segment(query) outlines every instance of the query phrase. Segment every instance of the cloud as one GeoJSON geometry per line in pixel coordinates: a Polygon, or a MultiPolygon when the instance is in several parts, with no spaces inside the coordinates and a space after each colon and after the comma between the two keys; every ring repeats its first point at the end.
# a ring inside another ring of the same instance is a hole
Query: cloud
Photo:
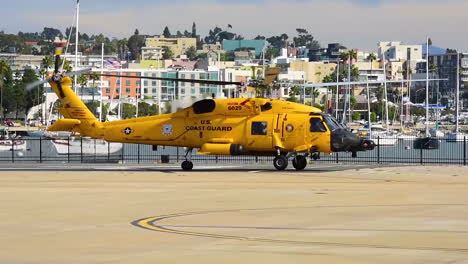
{"type": "MultiPolygon", "coordinates": [[[[99,33],[119,37],[129,37],[137,27],[144,34],[161,34],[163,29],[167,24],[173,33],[180,30],[190,29],[193,21],[198,24],[199,33],[205,35],[209,29],[217,25],[225,28],[227,24],[232,24],[235,32],[251,38],[259,34],[268,36],[286,33],[293,37],[296,28],[301,27],[308,29],[321,43],[340,42],[348,46],[375,51],[378,40],[399,40],[409,43],[422,43],[427,35],[431,36],[435,45],[457,48],[468,48],[468,37],[462,29],[468,28],[468,21],[465,17],[468,9],[468,2],[463,0],[448,0],[443,2],[435,0],[327,0],[252,0],[248,1],[206,0],[195,1],[191,0],[159,1],[133,0],[131,6],[127,0],[102,0],[96,1],[82,0],[81,28],[86,32],[99,33]]],[[[19,24],[31,28],[35,25],[44,26],[53,26],[63,28],[70,25],[73,14],[73,5],[66,5],[67,12],[49,14],[26,9],[16,20],[19,24]]]]}

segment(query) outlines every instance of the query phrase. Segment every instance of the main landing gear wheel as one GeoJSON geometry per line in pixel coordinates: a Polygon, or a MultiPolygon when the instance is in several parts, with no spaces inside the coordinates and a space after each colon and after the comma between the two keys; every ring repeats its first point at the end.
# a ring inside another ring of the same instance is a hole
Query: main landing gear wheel
{"type": "Polygon", "coordinates": [[[190,161],[184,161],[181,165],[182,169],[185,171],[189,171],[193,169],[193,163],[190,161]]]}
{"type": "Polygon", "coordinates": [[[292,163],[294,168],[299,171],[304,170],[306,168],[307,164],[307,159],[303,156],[297,156],[297,157],[293,159],[292,163]]]}
{"type": "Polygon", "coordinates": [[[286,169],[288,165],[288,160],[285,156],[281,155],[276,157],[275,156],[274,162],[273,162],[276,169],[280,171],[282,171],[286,169]]]}

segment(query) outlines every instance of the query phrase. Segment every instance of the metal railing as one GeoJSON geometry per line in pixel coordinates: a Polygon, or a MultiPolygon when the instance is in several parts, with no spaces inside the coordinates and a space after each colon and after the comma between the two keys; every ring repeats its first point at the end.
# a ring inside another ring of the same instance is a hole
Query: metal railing
{"type": "MultiPolygon", "coordinates": [[[[0,141],[0,163],[132,163],[136,164],[153,163],[177,163],[185,160],[185,149],[180,147],[159,147],[154,151],[153,146],[129,144],[109,143],[100,140],[77,138],[60,138],[56,139],[46,138],[22,138],[24,139],[4,140],[0,141]]],[[[317,162],[332,163],[359,164],[440,164],[467,165],[467,151],[468,143],[467,137],[455,142],[449,139],[439,138],[432,138],[433,141],[438,143],[438,149],[415,149],[415,140],[405,140],[389,137],[380,137],[375,140],[377,145],[373,151],[359,152],[357,157],[353,158],[351,153],[334,153],[330,155],[322,154],[317,162]]],[[[197,163],[264,163],[273,161],[273,156],[258,157],[254,156],[224,156],[196,155],[194,150],[191,160],[197,163]]]]}

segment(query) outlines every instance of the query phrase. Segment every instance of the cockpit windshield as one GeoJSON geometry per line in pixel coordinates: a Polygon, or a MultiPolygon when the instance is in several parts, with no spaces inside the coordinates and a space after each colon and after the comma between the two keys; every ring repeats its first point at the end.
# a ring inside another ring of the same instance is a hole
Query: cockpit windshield
{"type": "Polygon", "coordinates": [[[338,129],[345,128],[343,125],[339,123],[336,119],[331,116],[327,115],[324,115],[324,120],[327,125],[331,131],[334,131],[338,129]]]}

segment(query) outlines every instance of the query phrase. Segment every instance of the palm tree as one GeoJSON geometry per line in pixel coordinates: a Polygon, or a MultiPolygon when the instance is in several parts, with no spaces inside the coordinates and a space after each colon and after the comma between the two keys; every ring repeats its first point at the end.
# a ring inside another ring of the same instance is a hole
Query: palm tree
{"type": "MultiPolygon", "coordinates": [[[[357,51],[356,49],[352,49],[348,51],[349,59],[349,65],[348,63],[349,68],[348,77],[349,81],[352,81],[352,76],[356,76],[356,69],[352,66],[355,66],[353,64],[354,60],[357,60],[357,51]]],[[[353,109],[353,108],[350,101],[349,105],[350,107],[349,116],[349,120],[352,121],[353,109]]],[[[350,86],[351,90],[350,88],[349,94],[350,92],[350,97],[349,97],[351,100],[351,96],[354,96],[354,86],[350,86]]],[[[357,72],[357,76],[359,75],[358,70],[357,72]]]]}
{"type": "Polygon", "coordinates": [[[77,82],[81,87],[81,88],[83,92],[83,88],[87,86],[88,79],[87,75],[80,75],[77,80],[77,82]]]}
{"type": "Polygon", "coordinates": [[[93,99],[92,100],[94,104],[94,97],[95,93],[94,92],[95,82],[98,80],[100,80],[100,77],[98,73],[94,72],[92,72],[89,76],[89,80],[91,80],[93,85],[93,92],[92,90],[93,95],[93,99]]]}
{"type": "MultiPolygon", "coordinates": [[[[367,79],[366,89],[367,91],[368,117],[368,123],[369,135],[372,136],[371,131],[372,131],[371,118],[371,112],[370,97],[370,93],[369,89],[368,78],[367,79]]],[[[369,60],[371,64],[370,66],[371,66],[370,74],[372,74],[373,68],[373,63],[377,58],[377,56],[373,53],[371,53],[367,58],[367,60],[369,60]]]]}
{"type": "Polygon", "coordinates": [[[48,70],[54,66],[54,61],[53,57],[49,56],[47,56],[43,58],[42,63],[43,67],[47,70],[48,70]]]}
{"type": "Polygon", "coordinates": [[[70,61],[66,60],[63,63],[63,70],[67,72],[71,72],[73,69],[72,63],[70,61]]]}
{"type": "MultiPolygon", "coordinates": [[[[343,101],[343,115],[341,121],[345,123],[347,105],[348,99],[348,93],[349,89],[347,89],[344,94],[343,101]]],[[[340,58],[343,62],[343,65],[348,63],[348,61],[350,57],[348,52],[343,52],[340,54],[340,58]]],[[[337,66],[337,74],[340,69],[337,66]]],[[[337,101],[337,105],[338,107],[338,103],[337,101]]],[[[349,79],[348,81],[350,81],[349,79]]],[[[348,71],[349,73],[349,70],[348,71]]]]}

